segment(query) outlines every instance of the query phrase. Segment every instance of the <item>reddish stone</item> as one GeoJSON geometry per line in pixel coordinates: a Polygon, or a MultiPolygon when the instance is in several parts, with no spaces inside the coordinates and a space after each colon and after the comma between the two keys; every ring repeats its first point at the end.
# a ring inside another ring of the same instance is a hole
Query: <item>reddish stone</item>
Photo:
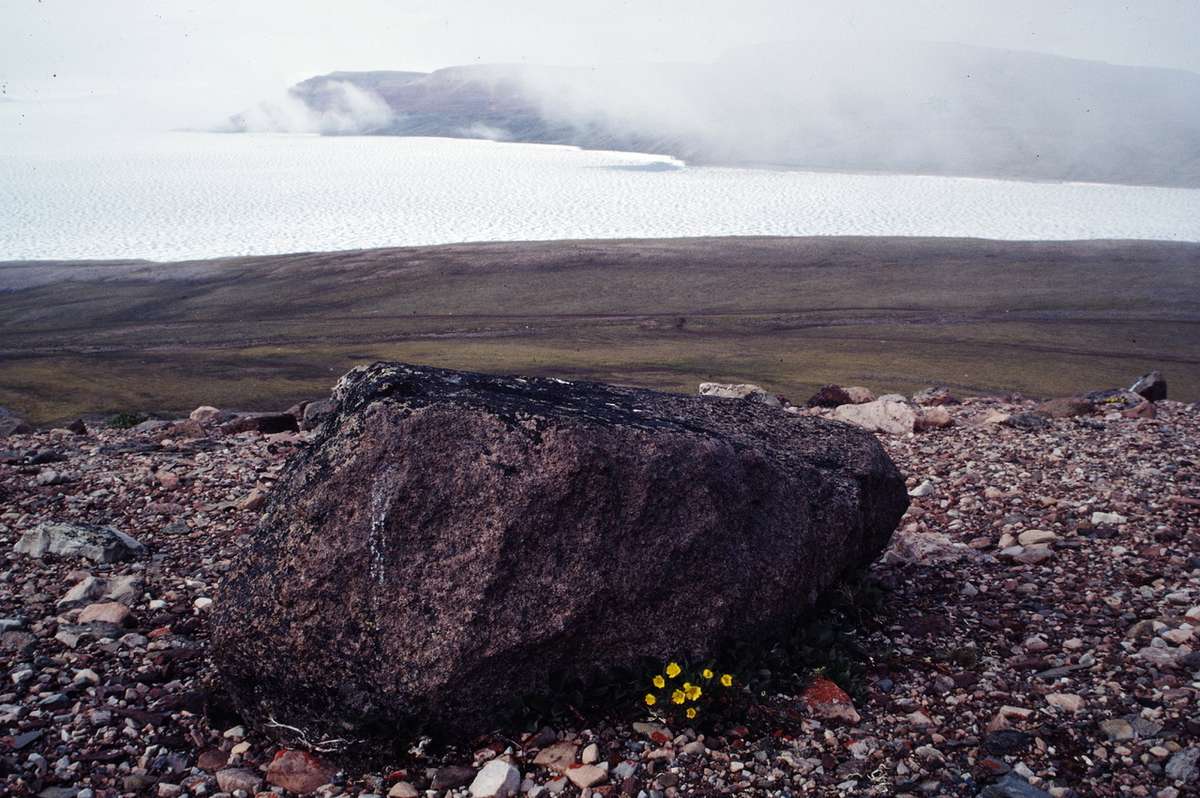
{"type": "Polygon", "coordinates": [[[103,602],[88,605],[79,613],[78,620],[79,624],[96,623],[104,623],[119,626],[125,625],[130,616],[129,608],[118,602],[103,602]]]}
{"type": "Polygon", "coordinates": [[[802,701],[816,714],[822,718],[842,720],[851,724],[857,724],[861,718],[857,712],[849,695],[831,680],[818,676],[804,691],[801,696],[802,701]]]}
{"type": "Polygon", "coordinates": [[[332,766],[315,756],[304,751],[283,749],[277,752],[267,769],[266,778],[269,783],[299,795],[307,794],[330,782],[336,772],[332,766]]]}
{"type": "Polygon", "coordinates": [[[1155,404],[1149,401],[1142,401],[1144,402],[1122,411],[1121,415],[1126,418],[1130,418],[1134,419],[1141,418],[1151,419],[1156,418],[1157,412],[1155,404]]]}

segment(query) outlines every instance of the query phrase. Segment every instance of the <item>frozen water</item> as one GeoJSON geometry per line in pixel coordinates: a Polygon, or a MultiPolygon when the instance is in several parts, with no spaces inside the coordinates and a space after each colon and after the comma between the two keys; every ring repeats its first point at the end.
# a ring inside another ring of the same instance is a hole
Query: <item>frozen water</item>
{"type": "Polygon", "coordinates": [[[691,166],[659,156],[473,140],[256,134],[169,133],[147,138],[108,137],[89,146],[64,147],[25,139],[0,151],[0,260],[100,258],[177,259],[471,241],[724,235],[904,235],[1034,239],[1130,238],[1200,240],[1200,190],[1092,184],[1035,183],[984,179],[827,173],[691,166]]]}

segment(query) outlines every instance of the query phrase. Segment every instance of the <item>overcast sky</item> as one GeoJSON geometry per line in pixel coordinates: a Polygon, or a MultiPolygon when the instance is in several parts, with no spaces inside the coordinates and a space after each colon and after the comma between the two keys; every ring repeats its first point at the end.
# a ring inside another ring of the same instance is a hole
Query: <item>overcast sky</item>
{"type": "Polygon", "coordinates": [[[565,0],[223,0],[0,0],[0,90],[13,99],[34,100],[55,97],[138,97],[142,101],[211,111],[236,109],[304,77],[337,69],[429,69],[481,61],[577,64],[712,59],[730,47],[764,41],[792,39],[938,40],[1036,51],[1129,64],[1177,67],[1200,72],[1200,0],[1082,0],[1073,3],[1056,0],[729,0],[590,0],[587,4],[565,0]]]}

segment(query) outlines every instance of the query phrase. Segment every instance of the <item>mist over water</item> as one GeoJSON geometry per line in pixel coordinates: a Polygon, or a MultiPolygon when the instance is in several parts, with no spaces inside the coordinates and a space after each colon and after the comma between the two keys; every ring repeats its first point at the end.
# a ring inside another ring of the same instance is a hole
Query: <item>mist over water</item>
{"type": "Polygon", "coordinates": [[[48,137],[0,152],[0,260],[110,258],[177,259],[477,241],[735,235],[885,235],[968,236],[1007,239],[1134,238],[1200,240],[1200,190],[1088,184],[1022,182],[981,179],[695,167],[663,156],[472,140],[272,134],[170,133],[147,137],[73,138],[57,144],[48,137]]]}

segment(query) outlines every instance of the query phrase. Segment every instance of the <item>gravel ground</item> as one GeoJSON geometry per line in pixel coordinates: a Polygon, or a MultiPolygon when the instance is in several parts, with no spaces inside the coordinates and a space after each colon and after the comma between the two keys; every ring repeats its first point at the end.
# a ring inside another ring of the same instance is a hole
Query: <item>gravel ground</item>
{"type": "Polygon", "coordinates": [[[206,650],[208,614],[216,585],[251,532],[263,497],[288,455],[305,442],[304,433],[201,435],[195,422],[150,433],[110,430],[40,432],[0,439],[0,662],[0,794],[58,796],[254,794],[259,791],[408,796],[539,794],[677,795],[1200,796],[1200,632],[1200,409],[1164,400],[1153,419],[1100,414],[1054,421],[1030,431],[984,420],[1029,411],[1032,401],[971,398],[949,410],[954,425],[913,435],[879,436],[908,477],[914,500],[889,552],[870,572],[883,595],[854,631],[861,672],[850,707],[836,689],[760,697],[795,720],[778,728],[729,724],[698,730],[632,722],[631,709],[561,728],[511,731],[457,750],[418,745],[385,769],[352,770],[334,754],[280,751],[267,736],[242,728],[214,684],[206,650]],[[78,557],[30,556],[12,550],[22,534],[44,521],[106,523],[146,544],[150,557],[105,564],[78,557]]]}

